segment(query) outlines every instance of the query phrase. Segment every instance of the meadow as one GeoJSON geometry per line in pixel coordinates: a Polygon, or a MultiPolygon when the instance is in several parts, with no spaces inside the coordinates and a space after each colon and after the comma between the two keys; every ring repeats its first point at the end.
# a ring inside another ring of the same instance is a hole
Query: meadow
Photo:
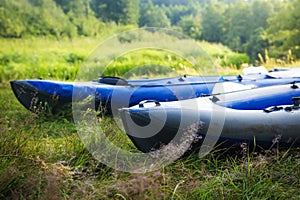
{"type": "MultiPolygon", "coordinates": [[[[233,153],[227,153],[227,150],[216,148],[206,156],[201,158],[192,154],[158,170],[141,174],[128,173],[116,170],[100,163],[87,151],[77,134],[76,128],[70,115],[55,116],[37,115],[26,110],[16,99],[9,85],[9,80],[39,78],[56,80],[71,81],[76,79],[76,74],[84,61],[104,38],[77,38],[72,40],[66,39],[59,40],[46,38],[29,38],[21,40],[13,39],[0,39],[0,111],[0,185],[0,199],[300,199],[300,148],[280,148],[276,146],[271,149],[260,149],[258,146],[254,152],[248,150],[247,146],[242,146],[233,153]]],[[[124,75],[123,68],[128,69],[133,65],[145,65],[144,59],[154,60],[156,68],[152,66],[145,71],[137,71],[133,74],[129,74],[130,78],[143,76],[152,77],[176,75],[186,73],[192,75],[197,75],[197,70],[189,65],[185,60],[151,51],[144,51],[143,54],[125,55],[117,59],[110,65],[114,66],[111,71],[107,71],[108,75],[124,75]],[[164,68],[166,57],[174,69],[164,68]]],[[[204,42],[200,44],[212,57],[220,75],[241,73],[240,63],[235,63],[239,56],[225,47],[217,44],[212,45],[204,42]]],[[[114,128],[111,118],[105,116],[102,120],[103,129],[112,135],[112,139],[123,144],[122,147],[129,150],[135,148],[126,136],[114,128]]],[[[297,66],[298,63],[287,64],[275,62],[275,59],[267,58],[264,64],[268,69],[279,66],[297,66]]]]}

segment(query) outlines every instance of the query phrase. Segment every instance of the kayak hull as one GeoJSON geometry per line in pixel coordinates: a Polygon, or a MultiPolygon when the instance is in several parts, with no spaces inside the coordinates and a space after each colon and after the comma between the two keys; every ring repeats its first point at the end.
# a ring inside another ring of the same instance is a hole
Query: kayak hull
{"type": "Polygon", "coordinates": [[[11,86],[17,98],[23,106],[31,111],[35,112],[42,109],[54,113],[69,106],[74,102],[81,101],[91,95],[95,100],[95,105],[97,109],[99,105],[109,113],[113,112],[117,113],[118,108],[129,107],[138,104],[141,100],[151,99],[163,102],[173,101],[200,97],[214,93],[220,93],[237,90],[242,90],[279,84],[286,84],[297,80],[300,78],[273,78],[274,74],[268,75],[257,74],[255,75],[248,75],[243,77],[239,76],[229,76],[221,77],[217,76],[197,77],[189,77],[185,76],[181,77],[156,79],[142,80],[125,80],[112,77],[99,79],[99,81],[83,82],[66,82],[43,80],[23,80],[11,81],[11,86]],[[221,84],[218,90],[215,90],[217,84],[221,84]],[[47,105],[49,108],[42,108],[47,105]],[[229,85],[225,89],[225,84],[229,85]]]}
{"type": "MultiPolygon", "coordinates": [[[[265,100],[271,104],[273,99],[275,107],[263,109],[250,110],[234,109],[222,106],[213,101],[213,97],[205,97],[173,102],[161,102],[140,104],[133,107],[120,109],[121,118],[126,132],[129,137],[138,149],[144,152],[148,152],[159,149],[161,146],[169,144],[172,141],[180,142],[176,137],[181,138],[193,124],[201,124],[201,128],[190,134],[201,136],[204,138],[199,144],[204,141],[212,146],[218,143],[225,143],[229,145],[245,142],[251,145],[258,145],[268,149],[277,142],[282,146],[300,145],[300,108],[292,106],[281,106],[276,99],[268,95],[268,89],[272,89],[280,88],[277,90],[282,91],[282,86],[269,86],[272,88],[259,88],[251,90],[259,90],[264,91],[265,96],[265,100]]],[[[294,91],[290,94],[290,86],[286,84],[286,93],[280,92],[286,95],[280,102],[292,102],[291,98],[295,96],[300,96],[299,89],[296,94],[294,91]]],[[[248,96],[248,105],[254,104],[256,99],[251,99],[251,95],[246,94],[250,91],[237,91],[238,96],[248,96]]],[[[229,100],[231,94],[227,94],[229,100]]]]}
{"type": "Polygon", "coordinates": [[[35,113],[39,113],[43,112],[50,113],[56,113],[62,110],[67,110],[68,106],[70,109],[70,99],[54,94],[56,93],[50,94],[46,92],[37,90],[36,88],[31,85],[24,82],[15,81],[11,81],[10,83],[13,91],[16,97],[21,104],[26,108],[31,111],[35,113]]]}

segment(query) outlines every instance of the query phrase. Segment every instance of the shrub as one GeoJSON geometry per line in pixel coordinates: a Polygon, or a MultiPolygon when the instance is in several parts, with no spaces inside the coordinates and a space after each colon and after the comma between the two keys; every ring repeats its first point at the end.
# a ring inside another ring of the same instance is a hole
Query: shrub
{"type": "Polygon", "coordinates": [[[238,68],[239,70],[241,66],[244,63],[249,63],[250,59],[249,58],[246,54],[236,53],[232,53],[224,57],[221,62],[221,66],[232,66],[232,67],[234,66],[238,68]]]}

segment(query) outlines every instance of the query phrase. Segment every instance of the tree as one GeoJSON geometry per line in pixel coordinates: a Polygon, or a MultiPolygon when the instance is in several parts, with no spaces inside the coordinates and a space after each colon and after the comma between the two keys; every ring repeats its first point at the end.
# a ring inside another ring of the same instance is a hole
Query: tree
{"type": "Polygon", "coordinates": [[[200,20],[191,16],[186,16],[182,17],[179,23],[179,27],[182,29],[183,33],[195,39],[201,39],[201,33],[202,29],[200,20]]]}
{"type": "Polygon", "coordinates": [[[275,54],[277,56],[284,56],[288,50],[291,50],[293,54],[296,58],[300,58],[300,0],[296,0],[289,4],[284,3],[284,5],[277,15],[276,15],[269,20],[268,36],[270,39],[272,45],[271,49],[271,53],[275,54]]]}
{"type": "Polygon", "coordinates": [[[114,21],[118,24],[122,24],[126,25],[131,24],[138,24],[139,12],[139,0],[91,0],[91,5],[93,10],[96,14],[96,16],[106,22],[110,21],[114,21]]]}
{"type": "Polygon", "coordinates": [[[0,35],[6,37],[21,37],[26,34],[33,35],[46,35],[44,36],[52,35],[58,37],[65,35],[70,36],[74,34],[74,26],[72,29],[72,25],[61,9],[57,7],[55,3],[51,0],[33,0],[13,1],[1,0],[0,12],[1,22],[0,35]]]}
{"type": "Polygon", "coordinates": [[[202,25],[203,30],[202,31],[202,38],[207,41],[212,42],[217,42],[217,43],[222,41],[225,33],[226,28],[225,27],[225,21],[224,14],[226,6],[225,4],[219,3],[212,3],[208,5],[207,6],[203,12],[202,17],[203,18],[202,25]]]}
{"type": "Polygon", "coordinates": [[[23,2],[21,5],[21,2],[15,1],[6,0],[2,0],[0,3],[0,36],[5,37],[21,37],[24,32],[26,31],[26,27],[24,22],[22,18],[22,10],[21,7],[26,8],[29,6],[28,2],[23,2]],[[15,12],[17,11],[21,11],[21,12],[15,12]]]}
{"type": "Polygon", "coordinates": [[[196,3],[191,3],[193,4],[183,5],[171,5],[167,7],[166,6],[162,6],[162,7],[165,12],[167,16],[170,20],[171,21],[171,25],[178,25],[178,24],[182,17],[187,16],[191,16],[196,17],[199,15],[200,11],[200,5],[196,3]]]}
{"type": "Polygon", "coordinates": [[[65,14],[67,14],[71,11],[75,13],[80,15],[84,15],[87,17],[89,16],[90,10],[90,0],[57,0],[53,0],[55,1],[57,5],[61,7],[65,14]]]}
{"type": "Polygon", "coordinates": [[[254,30],[258,28],[261,28],[266,29],[268,26],[268,21],[267,23],[268,18],[272,17],[274,13],[274,9],[272,4],[270,1],[266,0],[256,0],[251,3],[251,25],[253,26],[252,29],[254,30]]]}
{"type": "Polygon", "coordinates": [[[152,0],[153,4],[156,5],[160,6],[165,5],[165,6],[178,5],[186,5],[190,4],[193,0],[152,0]]]}
{"type": "Polygon", "coordinates": [[[264,56],[265,58],[265,50],[268,48],[269,44],[266,32],[261,26],[253,31],[246,45],[245,46],[246,52],[250,59],[254,64],[255,60],[258,60],[258,54],[261,54],[263,58],[264,56]]]}
{"type": "Polygon", "coordinates": [[[170,25],[170,20],[168,19],[166,15],[160,7],[156,5],[155,7],[152,2],[153,1],[148,1],[148,3],[146,4],[142,4],[140,9],[141,13],[139,21],[139,27],[145,27],[143,26],[152,27],[169,27],[170,25]]]}
{"type": "Polygon", "coordinates": [[[225,18],[229,19],[227,26],[226,38],[224,39],[224,43],[229,46],[229,47],[235,51],[242,52],[246,52],[246,50],[245,46],[249,39],[251,34],[251,26],[249,25],[251,20],[251,11],[249,3],[245,2],[243,2],[236,4],[232,5],[227,9],[225,14],[225,18]]]}
{"type": "Polygon", "coordinates": [[[173,5],[175,6],[168,6],[170,7],[163,6],[163,10],[164,9],[167,16],[170,19],[171,25],[175,25],[178,24],[178,23],[183,16],[186,16],[192,14],[189,11],[187,6],[177,5],[173,5]]]}

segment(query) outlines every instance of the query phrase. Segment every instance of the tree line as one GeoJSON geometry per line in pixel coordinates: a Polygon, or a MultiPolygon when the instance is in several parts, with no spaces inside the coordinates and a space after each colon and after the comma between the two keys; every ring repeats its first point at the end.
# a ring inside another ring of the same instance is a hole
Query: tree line
{"type": "Polygon", "coordinates": [[[108,25],[140,27],[158,27],[171,28],[180,31],[197,40],[204,40],[210,42],[223,44],[238,52],[245,53],[250,57],[252,61],[258,59],[259,54],[263,57],[270,56],[278,58],[283,58],[289,50],[295,58],[300,58],[300,0],[112,0],[17,0],[13,1],[9,0],[0,0],[0,37],[14,37],[18,38],[30,35],[37,36],[71,37],[80,36],[96,36],[102,32],[108,25]],[[265,55],[267,51],[269,55],[265,55]]]}

